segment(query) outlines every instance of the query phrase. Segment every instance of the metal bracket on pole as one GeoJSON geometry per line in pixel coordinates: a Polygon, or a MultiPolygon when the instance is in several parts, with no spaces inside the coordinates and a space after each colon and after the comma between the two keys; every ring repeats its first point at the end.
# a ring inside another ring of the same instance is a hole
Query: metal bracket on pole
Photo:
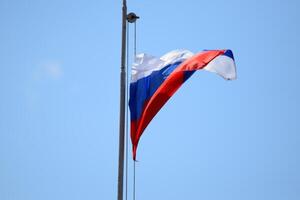
{"type": "Polygon", "coordinates": [[[137,21],[136,20],[140,18],[140,17],[135,14],[136,13],[130,12],[132,13],[127,14],[127,20],[129,23],[133,23],[137,21]]]}

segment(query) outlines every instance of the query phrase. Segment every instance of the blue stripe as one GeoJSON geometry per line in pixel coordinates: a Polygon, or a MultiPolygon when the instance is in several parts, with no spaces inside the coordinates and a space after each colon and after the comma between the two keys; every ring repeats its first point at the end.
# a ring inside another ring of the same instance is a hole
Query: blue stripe
{"type": "Polygon", "coordinates": [[[165,80],[183,61],[180,61],[166,66],[160,70],[152,72],[149,76],[142,78],[135,82],[130,84],[130,97],[129,104],[131,116],[131,120],[136,120],[140,118],[142,113],[143,107],[145,102],[149,100],[159,87],[165,80]]]}
{"type": "Polygon", "coordinates": [[[234,60],[234,58],[233,54],[231,50],[226,50],[224,54],[224,55],[229,57],[234,60]]]}
{"type": "Polygon", "coordinates": [[[194,71],[185,71],[184,74],[184,82],[188,79],[194,74],[196,70],[192,70],[194,71]]]}

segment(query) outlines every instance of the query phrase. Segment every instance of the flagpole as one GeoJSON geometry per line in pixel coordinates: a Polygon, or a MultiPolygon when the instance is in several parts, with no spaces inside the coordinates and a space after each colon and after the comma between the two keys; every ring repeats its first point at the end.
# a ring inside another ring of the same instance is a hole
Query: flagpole
{"type": "Polygon", "coordinates": [[[121,57],[121,64],[120,85],[120,103],[119,134],[119,150],[118,171],[118,194],[117,196],[118,200],[123,200],[123,192],[124,162],[124,149],[125,139],[124,141],[125,135],[125,103],[126,81],[126,72],[125,68],[126,56],[126,29],[127,7],[126,0],[123,0],[122,13],[122,36],[121,57]]]}

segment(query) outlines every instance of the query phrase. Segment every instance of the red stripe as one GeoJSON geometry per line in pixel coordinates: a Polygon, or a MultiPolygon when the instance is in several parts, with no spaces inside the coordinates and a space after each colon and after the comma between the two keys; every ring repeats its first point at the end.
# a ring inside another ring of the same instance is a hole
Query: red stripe
{"type": "Polygon", "coordinates": [[[199,70],[203,68],[210,62],[215,58],[220,55],[224,54],[226,50],[210,50],[212,51],[207,51],[199,53],[189,59],[188,59],[175,69],[173,73],[177,71],[192,71],[199,70]]]}
{"type": "Polygon", "coordinates": [[[219,55],[223,54],[226,50],[217,51],[206,51],[198,54],[187,60],[177,67],[161,85],[150,99],[145,105],[141,118],[137,121],[131,122],[131,138],[133,146],[133,159],[136,160],[136,152],[139,140],[143,132],[147,126],[161,108],[171,97],[180,87],[184,81],[184,71],[192,71],[199,70],[203,68],[212,60],[219,55]]]}

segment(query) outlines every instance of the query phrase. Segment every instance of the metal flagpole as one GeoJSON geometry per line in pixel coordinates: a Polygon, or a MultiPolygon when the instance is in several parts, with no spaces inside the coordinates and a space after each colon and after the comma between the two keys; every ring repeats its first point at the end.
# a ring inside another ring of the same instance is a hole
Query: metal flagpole
{"type": "Polygon", "coordinates": [[[134,14],[136,13],[129,13],[127,16],[127,4],[126,0],[123,0],[122,15],[122,35],[121,56],[121,64],[120,85],[120,105],[119,138],[119,144],[118,177],[118,197],[117,195],[118,200],[123,200],[123,189],[124,167],[124,157],[125,135],[125,123],[126,107],[125,102],[126,104],[126,71],[125,67],[126,63],[126,42],[127,22],[132,23],[136,21],[139,17],[134,14]]]}
{"type": "Polygon", "coordinates": [[[126,76],[125,65],[126,59],[126,31],[127,9],[126,0],[123,0],[122,15],[122,36],[121,57],[121,64],[120,85],[120,111],[119,132],[119,145],[118,176],[118,200],[123,200],[123,181],[124,173],[123,175],[124,169],[124,146],[125,140],[124,142],[125,132],[125,103],[126,81],[126,76]]]}

